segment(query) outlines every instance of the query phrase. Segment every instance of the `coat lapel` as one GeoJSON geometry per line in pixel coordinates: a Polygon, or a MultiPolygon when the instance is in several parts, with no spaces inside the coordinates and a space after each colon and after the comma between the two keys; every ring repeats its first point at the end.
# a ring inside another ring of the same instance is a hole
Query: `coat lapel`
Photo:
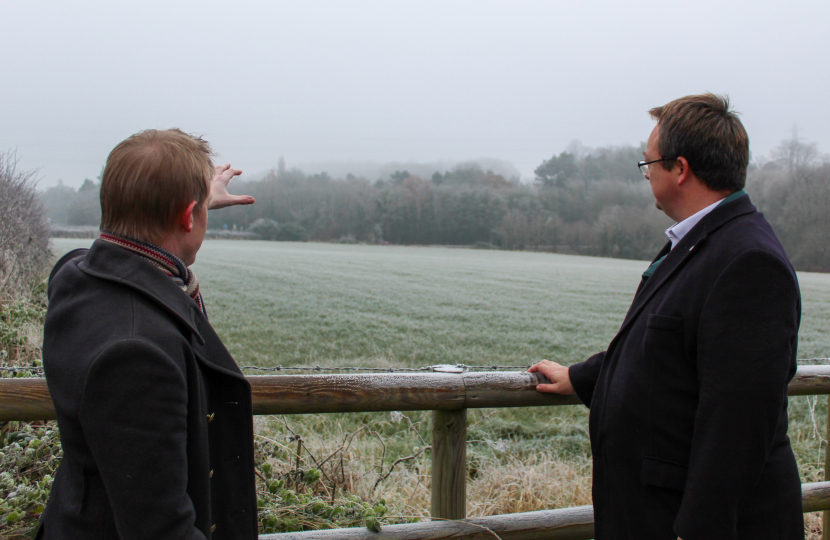
{"type": "MultiPolygon", "coordinates": [[[[667,256],[671,249],[671,242],[667,242],[654,259],[651,264],[648,268],[650,268],[656,263],[662,259],[667,256]]],[[[639,284],[635,297],[642,290],[651,277],[646,275],[647,272],[644,272],[640,285],[639,284]]]]}
{"type": "Polygon", "coordinates": [[[204,339],[203,343],[196,342],[196,339],[192,340],[192,345],[198,360],[202,362],[205,366],[248,383],[238,366],[204,315],[199,310],[194,308],[193,313],[194,321],[204,339]]]}
{"type": "Polygon", "coordinates": [[[243,380],[245,379],[232,357],[222,343],[194,300],[190,297],[168,276],[141,257],[116,245],[96,239],[80,266],[81,271],[93,276],[122,284],[150,298],[191,331],[191,343],[198,359],[206,366],[243,380]]]}
{"type": "Polygon", "coordinates": [[[654,296],[685,264],[690,258],[696,256],[705,246],[706,239],[728,222],[740,216],[755,212],[756,208],[746,196],[714,209],[701,220],[696,226],[691,229],[672,250],[670,242],[662,249],[656,260],[667,252],[666,257],[654,272],[651,277],[641,284],[621,327],[618,336],[624,333],[654,296]]]}

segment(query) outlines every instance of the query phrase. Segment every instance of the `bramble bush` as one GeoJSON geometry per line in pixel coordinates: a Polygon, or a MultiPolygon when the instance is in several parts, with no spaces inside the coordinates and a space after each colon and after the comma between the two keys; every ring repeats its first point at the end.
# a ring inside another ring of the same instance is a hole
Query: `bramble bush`
{"type": "Polygon", "coordinates": [[[362,501],[356,496],[343,493],[336,499],[327,502],[321,494],[315,491],[315,485],[319,483],[321,472],[317,469],[290,471],[281,475],[275,475],[273,466],[266,462],[260,468],[262,477],[258,483],[257,496],[258,513],[261,533],[277,533],[310,530],[365,526],[375,532],[379,532],[381,528],[379,519],[384,517],[387,511],[385,500],[381,499],[375,503],[362,501]]]}
{"type": "Polygon", "coordinates": [[[55,471],[63,455],[55,422],[8,422],[0,431],[0,483],[0,537],[12,539],[33,537],[36,530],[37,522],[47,502],[55,471]]]}

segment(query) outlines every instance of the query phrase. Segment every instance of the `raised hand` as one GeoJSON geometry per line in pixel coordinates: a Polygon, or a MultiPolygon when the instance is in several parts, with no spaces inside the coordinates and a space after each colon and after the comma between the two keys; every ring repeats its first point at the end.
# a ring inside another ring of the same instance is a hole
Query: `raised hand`
{"type": "Polygon", "coordinates": [[[231,168],[230,164],[224,164],[215,167],[214,175],[211,181],[208,199],[208,209],[213,210],[235,205],[245,205],[254,203],[254,198],[247,195],[232,195],[228,193],[227,186],[232,178],[241,174],[241,170],[231,168]]]}
{"type": "Polygon", "coordinates": [[[556,393],[563,395],[573,395],[575,392],[570,380],[568,368],[557,363],[547,360],[544,360],[529,368],[528,372],[538,372],[550,379],[551,383],[547,384],[540,384],[535,387],[539,392],[556,393]]]}

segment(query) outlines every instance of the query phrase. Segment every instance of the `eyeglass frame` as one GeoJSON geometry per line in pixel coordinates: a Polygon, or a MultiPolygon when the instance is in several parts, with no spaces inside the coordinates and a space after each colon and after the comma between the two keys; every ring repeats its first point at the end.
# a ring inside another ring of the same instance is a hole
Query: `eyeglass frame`
{"type": "Polygon", "coordinates": [[[648,173],[648,166],[652,163],[663,161],[676,160],[678,157],[673,157],[669,158],[662,158],[650,161],[640,161],[636,164],[645,178],[648,173]]]}

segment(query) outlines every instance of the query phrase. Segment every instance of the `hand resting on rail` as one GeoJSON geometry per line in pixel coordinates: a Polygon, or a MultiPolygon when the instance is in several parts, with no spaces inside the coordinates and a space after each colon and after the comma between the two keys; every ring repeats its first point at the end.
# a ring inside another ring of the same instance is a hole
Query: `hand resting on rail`
{"type": "Polygon", "coordinates": [[[549,379],[552,382],[548,384],[540,384],[535,387],[539,392],[554,393],[564,395],[571,395],[575,393],[574,387],[571,383],[569,375],[569,368],[548,360],[543,360],[529,368],[528,372],[536,372],[540,373],[549,379]]]}

